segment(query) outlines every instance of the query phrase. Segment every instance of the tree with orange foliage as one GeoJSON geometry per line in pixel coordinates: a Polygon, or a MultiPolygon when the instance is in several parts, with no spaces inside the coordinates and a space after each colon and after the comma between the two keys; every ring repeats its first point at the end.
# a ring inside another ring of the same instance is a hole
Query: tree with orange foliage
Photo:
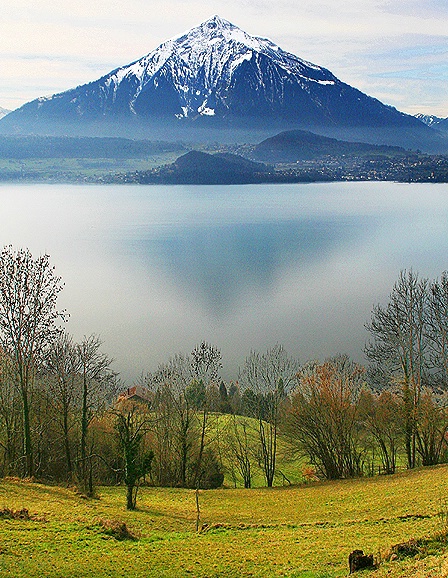
{"type": "Polygon", "coordinates": [[[364,381],[364,368],[350,360],[347,356],[341,355],[327,360],[323,363],[312,362],[303,367],[298,374],[298,384],[293,394],[288,416],[288,432],[293,443],[298,444],[322,477],[329,479],[347,478],[362,475],[362,453],[359,442],[359,428],[357,398],[364,381]]]}

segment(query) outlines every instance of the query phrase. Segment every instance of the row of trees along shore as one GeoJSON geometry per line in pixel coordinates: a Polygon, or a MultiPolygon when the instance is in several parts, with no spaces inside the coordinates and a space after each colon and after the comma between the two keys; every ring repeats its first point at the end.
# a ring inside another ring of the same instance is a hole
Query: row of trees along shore
{"type": "Polygon", "coordinates": [[[369,364],[365,368],[345,355],[300,364],[278,344],[263,353],[253,352],[245,359],[236,381],[225,383],[220,377],[222,358],[219,349],[204,341],[189,354],[178,354],[143,376],[138,386],[126,389],[97,335],[86,336],[76,343],[63,327],[68,314],[57,309],[57,299],[63,285],[47,255],[34,258],[28,250],[5,246],[0,257],[0,475],[33,478],[49,482],[76,485],[82,493],[93,496],[96,484],[124,484],[127,488],[127,508],[135,509],[138,487],[143,484],[197,488],[218,488],[225,480],[250,489],[255,476],[269,486],[290,481],[284,471],[278,471],[279,456],[301,470],[301,479],[334,479],[394,472],[399,468],[432,465],[448,460],[446,392],[448,388],[448,275],[444,273],[436,280],[424,279],[412,271],[402,271],[385,305],[374,306],[366,327],[371,337],[364,350],[369,364]]]}

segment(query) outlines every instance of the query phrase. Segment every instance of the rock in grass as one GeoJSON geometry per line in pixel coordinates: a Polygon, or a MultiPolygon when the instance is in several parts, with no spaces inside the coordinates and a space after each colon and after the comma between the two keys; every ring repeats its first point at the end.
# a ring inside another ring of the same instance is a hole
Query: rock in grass
{"type": "Polygon", "coordinates": [[[364,555],[363,550],[355,550],[349,554],[349,564],[350,574],[363,569],[368,568],[374,568],[374,560],[373,555],[364,555]]]}

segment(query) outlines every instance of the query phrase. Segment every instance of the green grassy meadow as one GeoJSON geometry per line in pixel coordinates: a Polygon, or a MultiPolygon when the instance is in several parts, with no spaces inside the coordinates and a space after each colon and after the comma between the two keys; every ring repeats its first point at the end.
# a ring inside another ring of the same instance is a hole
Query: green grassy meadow
{"type": "Polygon", "coordinates": [[[157,166],[173,162],[183,152],[169,152],[142,158],[131,158],[115,159],[103,158],[85,159],[79,158],[31,159],[18,160],[12,159],[0,159],[0,180],[39,180],[74,181],[105,176],[116,173],[121,173],[139,170],[148,170],[157,166]]]}
{"type": "MultiPolygon", "coordinates": [[[[235,461],[234,456],[229,457],[226,451],[226,440],[229,431],[233,433],[233,418],[230,414],[210,413],[208,419],[207,442],[217,455],[219,455],[223,463],[225,478],[224,485],[229,487],[233,486],[244,487],[244,481],[234,467],[232,476],[230,463],[235,461]]],[[[303,468],[308,466],[308,460],[299,452],[293,450],[295,449],[284,435],[279,434],[277,442],[275,486],[289,485],[284,476],[291,484],[298,485],[304,481],[302,473],[303,468]]],[[[236,421],[241,425],[243,421],[246,423],[248,444],[252,449],[252,488],[264,487],[266,483],[265,475],[254,457],[259,444],[258,420],[248,417],[236,416],[236,421]]]]}
{"type": "MultiPolygon", "coordinates": [[[[137,512],[127,512],[124,506],[124,488],[100,487],[98,499],[88,500],[69,489],[13,480],[0,481],[0,509],[18,510],[28,508],[30,520],[0,518],[0,575],[17,578],[120,577],[197,577],[288,576],[298,578],[331,578],[348,575],[348,554],[354,549],[362,549],[367,553],[385,553],[393,544],[437,533],[442,525],[440,514],[443,502],[448,495],[448,466],[439,466],[390,476],[271,489],[221,489],[200,492],[201,523],[207,525],[200,534],[195,531],[196,512],[194,491],[183,489],[141,488],[137,512]],[[137,540],[120,540],[106,533],[101,520],[124,521],[137,540]]],[[[406,576],[442,578],[448,576],[448,550],[440,547],[427,555],[384,563],[378,570],[360,573],[374,578],[406,576]]]]}

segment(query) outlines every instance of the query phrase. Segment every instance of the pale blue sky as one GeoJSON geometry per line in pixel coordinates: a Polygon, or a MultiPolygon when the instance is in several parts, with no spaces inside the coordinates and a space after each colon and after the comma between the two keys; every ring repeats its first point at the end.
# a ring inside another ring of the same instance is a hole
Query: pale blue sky
{"type": "Polygon", "coordinates": [[[68,0],[3,0],[0,10],[0,107],[13,109],[34,98],[62,91],[96,79],[119,66],[127,64],[150,52],[162,42],[195,26],[215,14],[229,20],[250,34],[268,37],[283,48],[305,59],[330,69],[337,77],[368,94],[411,114],[421,112],[448,117],[448,0],[268,0],[81,0],[76,3],[68,0]]]}

